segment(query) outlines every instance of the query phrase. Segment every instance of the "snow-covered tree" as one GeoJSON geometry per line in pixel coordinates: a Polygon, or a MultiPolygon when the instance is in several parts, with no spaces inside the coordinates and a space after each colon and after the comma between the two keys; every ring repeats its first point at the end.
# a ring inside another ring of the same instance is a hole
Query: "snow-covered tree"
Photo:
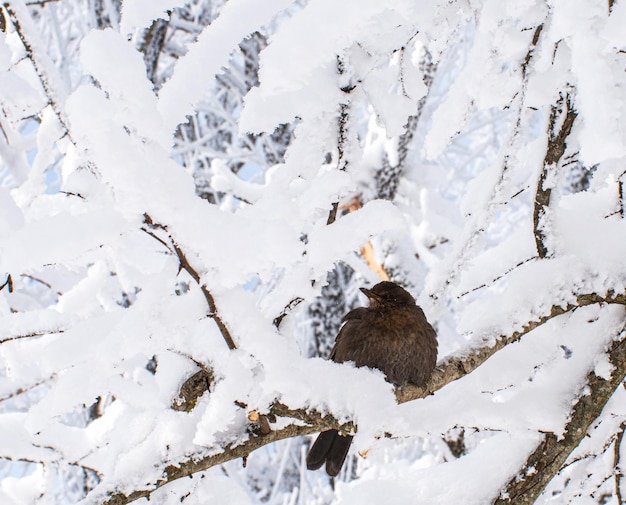
{"type": "Polygon", "coordinates": [[[448,1],[212,0],[18,0],[0,2],[0,496],[2,503],[205,503],[327,504],[432,503],[446,504],[623,503],[626,417],[626,341],[625,98],[626,3],[591,0],[448,1]],[[388,278],[409,289],[438,331],[440,362],[427,387],[393,387],[376,371],[325,361],[343,315],[362,301],[357,288],[388,278]],[[353,454],[337,479],[304,469],[309,435],[331,427],[354,432],[353,454]]]}

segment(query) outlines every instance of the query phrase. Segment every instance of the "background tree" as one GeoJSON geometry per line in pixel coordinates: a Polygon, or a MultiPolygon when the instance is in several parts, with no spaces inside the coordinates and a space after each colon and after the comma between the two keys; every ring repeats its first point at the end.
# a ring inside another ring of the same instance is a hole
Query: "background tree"
{"type": "Polygon", "coordinates": [[[623,83],[626,9],[621,2],[580,1],[458,2],[290,1],[72,0],[2,1],[0,48],[0,272],[0,497],[3,503],[128,503],[147,497],[158,503],[549,503],[622,503],[624,494],[622,444],[626,417],[624,319],[624,160],[626,141],[623,83]],[[427,388],[393,390],[378,373],[324,361],[344,313],[361,301],[357,288],[387,277],[409,288],[439,332],[440,364],[427,388]],[[307,434],[338,426],[355,431],[355,453],[336,480],[304,470],[307,434]]]}

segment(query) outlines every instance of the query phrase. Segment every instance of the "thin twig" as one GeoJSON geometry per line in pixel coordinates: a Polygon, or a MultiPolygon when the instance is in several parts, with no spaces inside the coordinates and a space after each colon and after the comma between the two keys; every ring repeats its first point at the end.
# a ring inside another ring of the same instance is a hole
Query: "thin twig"
{"type": "Polygon", "coordinates": [[[215,301],[213,296],[201,279],[198,273],[191,265],[181,248],[174,242],[172,244],[180,262],[181,267],[189,273],[189,274],[199,286],[204,296],[209,308],[208,316],[214,320],[218,327],[230,350],[235,350],[237,347],[227,327],[218,312],[215,301]]]}
{"type": "Polygon", "coordinates": [[[537,256],[532,256],[534,257],[527,258],[519,262],[515,265],[510,268],[500,275],[494,278],[489,282],[478,286],[473,288],[458,295],[458,299],[459,298],[463,297],[469,294],[493,284],[500,279],[504,277],[516,269],[525,264],[533,260],[537,259],[537,256]]]}
{"type": "Polygon", "coordinates": [[[49,330],[37,332],[33,332],[28,334],[18,335],[1,339],[0,340],[0,344],[12,341],[23,339],[33,338],[64,333],[64,329],[60,329],[56,330],[49,330]]]}
{"type": "MultiPolygon", "coordinates": [[[[208,311],[207,316],[212,318],[216,324],[229,349],[233,350],[237,347],[226,325],[219,314],[213,295],[208,289],[205,283],[203,283],[199,274],[190,263],[184,252],[171,236],[169,235],[170,245],[146,228],[142,227],[142,230],[173,251],[177,255],[181,269],[185,270],[193,279],[200,288],[204,296],[208,306],[208,311]]],[[[144,223],[151,228],[161,229],[167,232],[167,226],[157,223],[146,213],[144,216],[144,223]]]]}
{"type": "Polygon", "coordinates": [[[624,218],[625,214],[624,195],[624,186],[623,182],[620,178],[618,181],[618,192],[619,206],[619,210],[620,218],[624,218]]]}
{"type": "Polygon", "coordinates": [[[622,499],[621,488],[621,483],[623,476],[622,469],[621,471],[620,453],[621,445],[624,434],[626,427],[626,421],[623,421],[620,425],[619,430],[616,435],[614,446],[614,467],[615,489],[615,495],[617,499],[617,503],[620,504],[624,503],[622,499]]]}
{"type": "Polygon", "coordinates": [[[445,293],[454,284],[454,280],[460,275],[461,266],[465,263],[479,241],[479,237],[489,225],[489,221],[493,216],[496,208],[500,206],[499,197],[509,180],[510,162],[511,157],[507,152],[516,145],[521,130],[522,119],[526,117],[524,113],[526,109],[526,96],[530,77],[529,66],[532,61],[543,30],[543,22],[534,29],[530,44],[524,60],[521,64],[522,70],[521,90],[515,93],[511,98],[509,108],[515,108],[516,120],[515,128],[511,131],[506,142],[507,146],[503,148],[503,165],[497,181],[491,186],[489,201],[482,218],[476,220],[471,226],[458,249],[453,260],[447,268],[447,272],[440,278],[445,279],[439,288],[430,293],[430,297],[434,300],[440,300],[445,298],[445,293]]]}
{"type": "Polygon", "coordinates": [[[75,145],[62,110],[62,104],[58,103],[58,92],[54,89],[54,85],[50,83],[50,76],[47,76],[44,70],[44,65],[38,60],[33,48],[33,43],[26,38],[23,30],[22,23],[27,23],[31,20],[20,19],[11,1],[4,1],[3,5],[26,52],[26,56],[32,63],[38,78],[42,86],[49,103],[52,109],[69,140],[75,145]]]}
{"type": "Polygon", "coordinates": [[[53,379],[57,376],[54,373],[52,376],[44,380],[39,381],[26,387],[20,388],[0,398],[0,402],[6,401],[31,391],[53,379]]]}

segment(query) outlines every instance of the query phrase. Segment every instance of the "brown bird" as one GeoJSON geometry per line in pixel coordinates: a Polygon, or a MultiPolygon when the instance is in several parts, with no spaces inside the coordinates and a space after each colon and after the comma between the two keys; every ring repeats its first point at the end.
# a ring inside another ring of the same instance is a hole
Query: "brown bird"
{"type": "MultiPolygon", "coordinates": [[[[436,365],[437,351],[436,332],[428,322],[422,310],[407,291],[395,283],[384,281],[369,289],[361,288],[362,292],[368,297],[370,304],[369,308],[361,307],[350,311],[343,319],[344,324],[338,334],[329,358],[338,363],[351,361],[358,367],[365,366],[381,370],[386,376],[386,380],[398,386],[409,383],[421,386],[427,382],[436,365]]],[[[339,473],[346,457],[353,437],[349,435],[342,435],[336,430],[328,430],[320,434],[310,449],[306,459],[308,469],[317,470],[326,462],[326,472],[333,477],[339,473]]]]}

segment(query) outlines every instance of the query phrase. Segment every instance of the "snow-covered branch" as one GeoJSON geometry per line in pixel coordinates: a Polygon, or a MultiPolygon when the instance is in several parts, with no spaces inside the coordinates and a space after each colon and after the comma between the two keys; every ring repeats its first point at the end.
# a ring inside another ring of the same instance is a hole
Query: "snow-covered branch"
{"type": "Polygon", "coordinates": [[[559,437],[553,433],[546,433],[543,439],[527,460],[525,464],[502,491],[501,496],[492,503],[496,505],[514,504],[519,505],[533,505],[546,486],[561,468],[570,454],[587,434],[588,429],[600,414],[618,386],[622,385],[626,375],[626,339],[622,338],[616,341],[607,352],[612,369],[609,378],[599,376],[593,371],[588,374],[584,390],[572,409],[570,419],[565,428],[563,437],[559,437]]]}
{"type": "Polygon", "coordinates": [[[568,139],[577,115],[571,94],[568,90],[565,96],[561,95],[556,105],[553,104],[548,129],[548,143],[542,169],[536,189],[533,218],[535,240],[538,254],[540,258],[545,258],[549,252],[546,245],[546,236],[545,225],[542,221],[549,207],[552,187],[548,182],[548,178],[557,168],[559,162],[565,153],[568,139]]]}
{"type": "MultiPolygon", "coordinates": [[[[229,330],[218,311],[214,298],[198,272],[190,263],[186,255],[180,245],[175,242],[170,235],[171,246],[178,258],[180,264],[180,268],[188,273],[200,288],[208,306],[208,316],[214,320],[229,349],[233,350],[237,347],[229,330]]],[[[161,229],[167,232],[167,226],[160,223],[155,223],[148,214],[144,214],[145,225],[152,229],[161,229]]],[[[155,234],[144,229],[151,236],[164,245],[168,246],[168,244],[155,234]]]]}
{"type": "MultiPolygon", "coordinates": [[[[353,423],[339,423],[333,415],[305,409],[291,409],[280,402],[275,402],[266,414],[259,414],[272,420],[272,425],[279,418],[287,422],[286,426],[277,430],[258,431],[244,442],[226,446],[223,451],[217,454],[200,458],[191,458],[165,467],[163,478],[142,489],[127,493],[116,493],[106,500],[103,505],[122,505],[144,497],[149,497],[152,492],[168,483],[233,459],[246,458],[254,451],[268,444],[287,438],[314,433],[329,429],[350,430],[353,423]]],[[[566,428],[568,434],[564,442],[551,433],[545,435],[545,441],[529,459],[528,467],[542,467],[540,491],[559,470],[566,457],[579,443],[590,423],[597,417],[613,391],[622,381],[626,372],[626,340],[618,340],[608,352],[609,360],[614,369],[609,381],[590,373],[588,383],[591,394],[581,396],[572,411],[572,419],[566,428]],[[560,459],[555,460],[557,452],[560,459]]],[[[626,293],[609,293],[604,295],[592,294],[579,294],[575,302],[566,306],[553,306],[549,313],[526,324],[522,330],[498,338],[495,343],[490,343],[462,357],[450,358],[440,363],[427,385],[423,388],[404,386],[396,389],[396,399],[400,404],[434,394],[446,385],[471,373],[497,352],[506,346],[518,341],[526,334],[553,319],[581,307],[596,304],[614,304],[626,306],[626,293]]],[[[528,493],[518,477],[512,479],[508,493],[521,496],[528,493]]],[[[528,488],[536,492],[536,481],[527,479],[528,488]]],[[[497,503],[519,503],[516,501],[499,501],[497,503]]],[[[533,504],[534,500],[519,502],[533,504]]],[[[539,494],[527,495],[535,497],[539,494]]]]}

